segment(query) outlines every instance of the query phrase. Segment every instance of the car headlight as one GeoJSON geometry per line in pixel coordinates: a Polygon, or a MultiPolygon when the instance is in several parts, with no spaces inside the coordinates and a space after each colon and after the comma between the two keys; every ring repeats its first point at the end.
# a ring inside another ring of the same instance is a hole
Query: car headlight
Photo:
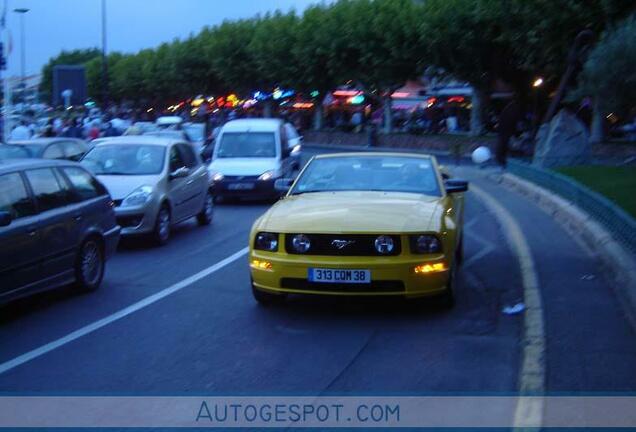
{"type": "Polygon", "coordinates": [[[255,238],[254,245],[254,249],[275,252],[278,250],[278,234],[274,233],[264,232],[258,232],[255,238]]]}
{"type": "Polygon", "coordinates": [[[224,175],[222,173],[213,171],[209,173],[209,175],[213,182],[219,182],[223,180],[224,179],[224,175]]]}
{"type": "Polygon", "coordinates": [[[301,147],[302,148],[300,144],[298,144],[294,146],[290,153],[291,153],[292,157],[293,156],[299,155],[301,151],[301,147]]]}
{"type": "Polygon", "coordinates": [[[417,254],[427,254],[438,253],[442,252],[442,246],[440,241],[435,235],[425,234],[420,235],[414,235],[410,237],[411,248],[411,252],[417,254]]]}
{"type": "Polygon", "coordinates": [[[271,171],[267,171],[258,177],[258,180],[263,181],[271,180],[272,178],[276,177],[276,172],[273,170],[269,170],[271,171]]]}
{"type": "Polygon", "coordinates": [[[140,187],[127,196],[122,202],[121,207],[125,207],[140,206],[145,204],[151,199],[153,190],[152,186],[146,185],[140,187]]]}
{"type": "Polygon", "coordinates": [[[296,252],[301,253],[306,253],[310,249],[311,245],[311,241],[309,237],[303,234],[297,234],[292,237],[292,246],[296,252]]]}
{"type": "Polygon", "coordinates": [[[382,236],[377,237],[374,243],[375,248],[378,253],[383,254],[390,254],[394,249],[395,245],[392,237],[384,235],[380,235],[382,236]]]}

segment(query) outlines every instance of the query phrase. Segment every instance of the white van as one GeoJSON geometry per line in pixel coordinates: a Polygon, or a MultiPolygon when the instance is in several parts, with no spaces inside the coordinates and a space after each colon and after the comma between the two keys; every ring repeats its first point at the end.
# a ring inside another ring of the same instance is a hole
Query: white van
{"type": "Polygon", "coordinates": [[[286,126],[282,120],[274,119],[241,119],[228,122],[221,129],[215,142],[213,157],[208,169],[212,183],[214,194],[217,200],[226,197],[250,197],[268,199],[277,197],[281,194],[273,187],[276,179],[292,177],[297,161],[288,142],[286,126]]]}

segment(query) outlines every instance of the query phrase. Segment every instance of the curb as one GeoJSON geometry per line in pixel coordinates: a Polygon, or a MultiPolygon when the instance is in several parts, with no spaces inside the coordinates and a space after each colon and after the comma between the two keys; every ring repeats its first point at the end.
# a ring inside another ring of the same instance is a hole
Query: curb
{"type": "Polygon", "coordinates": [[[613,282],[613,289],[616,293],[631,324],[636,329],[636,259],[625,249],[614,238],[606,229],[587,213],[567,200],[535,184],[508,173],[495,177],[497,182],[523,195],[534,202],[544,211],[553,217],[572,236],[580,238],[587,248],[608,272],[613,282]]]}

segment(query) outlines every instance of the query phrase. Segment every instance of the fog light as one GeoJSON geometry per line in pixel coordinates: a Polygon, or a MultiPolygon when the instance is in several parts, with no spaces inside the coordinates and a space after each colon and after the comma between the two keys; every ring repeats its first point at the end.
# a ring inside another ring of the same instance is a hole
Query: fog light
{"type": "Polygon", "coordinates": [[[250,266],[255,269],[264,270],[271,270],[272,266],[271,262],[254,259],[251,262],[250,266]]]}
{"type": "Polygon", "coordinates": [[[416,274],[424,274],[440,272],[446,271],[447,269],[446,265],[442,262],[438,263],[429,263],[416,266],[414,270],[416,274]]]}

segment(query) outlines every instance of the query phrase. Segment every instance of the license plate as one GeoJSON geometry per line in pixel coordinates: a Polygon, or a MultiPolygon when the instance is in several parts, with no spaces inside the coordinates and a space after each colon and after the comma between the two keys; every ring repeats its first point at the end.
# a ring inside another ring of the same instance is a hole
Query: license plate
{"type": "Polygon", "coordinates": [[[371,272],[368,270],[346,269],[330,269],[308,268],[308,281],[312,282],[327,283],[341,283],[362,284],[371,282],[371,272]]]}
{"type": "Polygon", "coordinates": [[[227,185],[228,190],[251,190],[255,187],[254,183],[233,183],[227,185]]]}

